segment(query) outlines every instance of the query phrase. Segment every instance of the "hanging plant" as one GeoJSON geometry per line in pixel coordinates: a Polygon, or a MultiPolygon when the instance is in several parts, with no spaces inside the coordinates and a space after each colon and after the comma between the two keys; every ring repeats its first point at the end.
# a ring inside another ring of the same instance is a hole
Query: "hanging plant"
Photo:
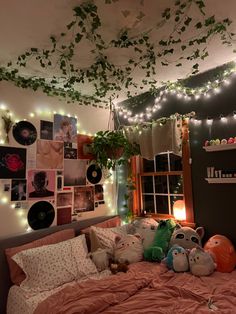
{"type": "Polygon", "coordinates": [[[9,133],[14,123],[11,118],[11,115],[9,110],[5,110],[7,111],[2,115],[3,124],[3,128],[5,132],[5,143],[9,143],[9,133]]]}
{"type": "Polygon", "coordinates": [[[92,148],[92,152],[96,157],[96,164],[102,169],[113,169],[114,171],[116,165],[121,165],[126,163],[133,155],[138,155],[140,151],[139,147],[136,143],[132,144],[130,143],[121,130],[116,131],[101,131],[97,132],[93,139],[92,148]]]}

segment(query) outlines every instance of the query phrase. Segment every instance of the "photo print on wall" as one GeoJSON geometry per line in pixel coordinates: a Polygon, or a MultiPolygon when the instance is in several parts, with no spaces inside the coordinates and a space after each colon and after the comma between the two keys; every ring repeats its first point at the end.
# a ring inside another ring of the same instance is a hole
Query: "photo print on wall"
{"type": "Polygon", "coordinates": [[[72,219],[72,207],[67,207],[69,206],[65,207],[57,208],[57,225],[61,225],[71,223],[72,219]]]}
{"type": "Polygon", "coordinates": [[[64,159],[64,186],[69,186],[86,185],[86,173],[87,161],[85,160],[66,159],[65,161],[64,159]]]}
{"type": "Polygon", "coordinates": [[[60,193],[57,193],[57,207],[73,206],[72,205],[72,199],[73,193],[71,192],[64,192],[60,193]]]}
{"type": "Polygon", "coordinates": [[[53,140],[53,122],[48,121],[40,120],[40,138],[46,140],[53,140]]]}
{"type": "Polygon", "coordinates": [[[68,143],[77,142],[77,119],[73,117],[69,117],[58,114],[55,114],[54,117],[54,140],[61,141],[68,143]]]}
{"type": "Polygon", "coordinates": [[[26,149],[24,148],[18,148],[12,147],[0,146],[0,178],[7,179],[11,179],[9,178],[16,179],[20,178],[24,179],[26,175],[26,149]]]}
{"type": "Polygon", "coordinates": [[[11,201],[21,201],[26,200],[26,188],[27,182],[24,178],[23,180],[12,180],[11,189],[11,201]]]}
{"type": "Polygon", "coordinates": [[[36,168],[41,169],[62,169],[63,167],[63,142],[57,141],[42,140],[38,140],[37,142],[36,157],[36,168]]]}
{"type": "Polygon", "coordinates": [[[27,121],[20,121],[13,126],[13,130],[12,131],[14,139],[20,144],[23,145],[27,145],[25,146],[31,145],[36,141],[37,137],[37,131],[34,125],[31,123],[27,121]]]}
{"type": "Polygon", "coordinates": [[[27,187],[28,197],[30,199],[42,199],[40,198],[54,199],[55,187],[55,171],[49,170],[29,170],[28,173],[27,187]]]}
{"type": "Polygon", "coordinates": [[[65,146],[64,149],[64,158],[67,159],[77,159],[77,149],[68,147],[65,146]]]}
{"type": "Polygon", "coordinates": [[[95,158],[93,154],[92,155],[92,150],[91,146],[92,142],[92,137],[87,135],[80,134],[79,133],[77,137],[78,153],[78,158],[81,159],[85,159],[92,160],[95,158]]]}
{"type": "Polygon", "coordinates": [[[89,211],[94,211],[95,206],[94,205],[94,186],[82,186],[78,187],[75,187],[74,190],[74,213],[84,212],[89,211]]]}

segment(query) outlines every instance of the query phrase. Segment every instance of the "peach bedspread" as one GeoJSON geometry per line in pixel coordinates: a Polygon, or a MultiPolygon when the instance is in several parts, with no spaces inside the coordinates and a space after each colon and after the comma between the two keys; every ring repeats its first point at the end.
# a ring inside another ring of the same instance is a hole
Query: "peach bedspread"
{"type": "Polygon", "coordinates": [[[230,274],[225,274],[216,272],[210,276],[198,278],[188,273],[176,273],[167,270],[164,265],[141,262],[130,266],[129,272],[125,274],[121,273],[99,280],[89,280],[81,283],[77,283],[62,290],[51,296],[40,304],[36,309],[34,314],[70,314],[74,313],[83,314],[94,314],[99,313],[112,314],[133,313],[137,314],[145,313],[172,314],[193,313],[202,314],[209,313],[232,314],[236,313],[236,270],[230,274]]]}

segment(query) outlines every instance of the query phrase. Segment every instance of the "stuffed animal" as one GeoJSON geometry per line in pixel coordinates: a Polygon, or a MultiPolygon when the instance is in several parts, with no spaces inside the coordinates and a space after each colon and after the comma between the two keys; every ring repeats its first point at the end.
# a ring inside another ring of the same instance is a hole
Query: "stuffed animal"
{"type": "Polygon", "coordinates": [[[115,274],[119,272],[125,272],[125,274],[128,270],[128,267],[129,263],[127,261],[123,263],[118,263],[114,262],[111,258],[109,261],[109,267],[113,275],[114,274],[115,274]]]}
{"type": "Polygon", "coordinates": [[[176,225],[175,221],[172,219],[166,219],[168,220],[164,220],[160,221],[155,234],[154,240],[151,246],[148,248],[144,250],[144,256],[145,260],[155,262],[160,262],[165,256],[167,252],[169,244],[170,239],[176,225]]]}
{"type": "Polygon", "coordinates": [[[176,272],[185,272],[189,270],[189,264],[187,251],[183,248],[179,246],[175,245],[168,251],[165,261],[167,265],[168,268],[173,270],[176,272]]]}
{"type": "Polygon", "coordinates": [[[140,235],[138,234],[132,235],[128,234],[130,235],[120,236],[122,235],[117,235],[115,239],[114,254],[114,258],[115,262],[122,263],[127,262],[131,264],[132,263],[138,262],[142,260],[143,258],[143,250],[142,239],[140,235]]]}
{"type": "Polygon", "coordinates": [[[92,260],[96,266],[96,267],[98,271],[102,271],[108,268],[109,264],[109,259],[111,258],[112,254],[111,250],[98,248],[95,252],[90,252],[88,255],[92,260]]]}
{"type": "Polygon", "coordinates": [[[233,271],[236,265],[236,254],[235,249],[231,241],[226,237],[222,235],[216,235],[212,237],[205,243],[204,249],[210,253],[214,259],[217,265],[217,266],[216,270],[220,272],[229,272],[233,271]]]}
{"type": "Polygon", "coordinates": [[[204,229],[203,227],[199,227],[195,230],[189,227],[180,227],[178,224],[177,226],[171,237],[170,242],[170,248],[175,244],[180,246],[184,248],[185,249],[193,249],[191,248],[202,246],[201,241],[204,235],[204,229]]]}
{"type": "Polygon", "coordinates": [[[189,261],[190,271],[193,275],[198,276],[207,276],[213,273],[216,267],[216,264],[215,264],[213,259],[209,253],[204,251],[203,248],[199,247],[197,248],[193,248],[190,252],[189,257],[189,261]]]}
{"type": "Polygon", "coordinates": [[[158,222],[152,218],[142,218],[134,221],[132,224],[135,229],[135,232],[133,233],[137,233],[140,234],[143,239],[143,245],[144,249],[146,249],[151,246],[154,240],[155,234],[158,224],[158,222]]]}

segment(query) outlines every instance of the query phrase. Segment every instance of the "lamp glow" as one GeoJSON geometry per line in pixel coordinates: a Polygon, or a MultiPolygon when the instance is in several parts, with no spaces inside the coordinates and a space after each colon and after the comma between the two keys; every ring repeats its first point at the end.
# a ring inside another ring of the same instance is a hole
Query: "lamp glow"
{"type": "Polygon", "coordinates": [[[178,200],[174,202],[173,207],[173,211],[174,217],[178,220],[186,220],[186,213],[185,202],[182,200],[178,200]]]}

